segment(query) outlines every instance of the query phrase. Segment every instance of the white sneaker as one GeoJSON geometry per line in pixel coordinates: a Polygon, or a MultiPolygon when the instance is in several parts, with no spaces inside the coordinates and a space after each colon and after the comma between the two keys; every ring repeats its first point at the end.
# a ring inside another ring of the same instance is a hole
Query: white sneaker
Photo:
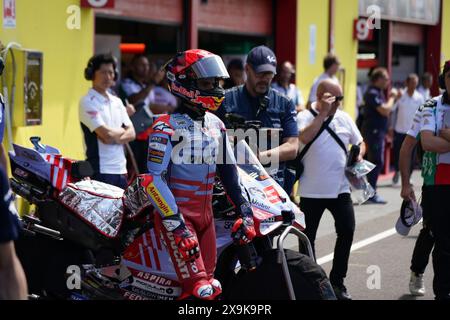
{"type": "Polygon", "coordinates": [[[423,274],[417,274],[414,272],[412,272],[409,284],[410,293],[414,296],[424,296],[426,292],[424,284],[423,274]]]}

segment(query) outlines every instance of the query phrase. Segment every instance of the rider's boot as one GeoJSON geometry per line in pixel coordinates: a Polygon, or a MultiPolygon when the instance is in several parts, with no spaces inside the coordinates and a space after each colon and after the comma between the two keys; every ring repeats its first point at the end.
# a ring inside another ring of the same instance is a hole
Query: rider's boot
{"type": "Polygon", "coordinates": [[[221,284],[217,279],[211,278],[210,280],[202,279],[196,282],[192,291],[193,292],[184,292],[179,298],[179,300],[190,299],[211,300],[215,300],[222,292],[221,284]]]}

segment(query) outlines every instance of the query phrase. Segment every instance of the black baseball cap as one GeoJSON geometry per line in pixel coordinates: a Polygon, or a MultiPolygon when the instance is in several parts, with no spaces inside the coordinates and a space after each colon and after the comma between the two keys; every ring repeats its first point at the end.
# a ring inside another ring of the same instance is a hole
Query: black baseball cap
{"type": "Polygon", "coordinates": [[[253,69],[256,73],[267,72],[271,72],[276,74],[277,64],[277,60],[275,55],[273,51],[269,48],[265,46],[259,46],[252,49],[249,53],[247,57],[247,62],[253,69]]]}

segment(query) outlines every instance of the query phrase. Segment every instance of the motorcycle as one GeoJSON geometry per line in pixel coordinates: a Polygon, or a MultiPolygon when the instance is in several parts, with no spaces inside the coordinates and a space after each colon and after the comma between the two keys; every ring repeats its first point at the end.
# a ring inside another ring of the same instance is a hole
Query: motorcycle
{"type": "MultiPolygon", "coordinates": [[[[23,234],[16,243],[16,249],[29,282],[29,288],[34,297],[82,300],[108,299],[149,300],[177,300],[181,294],[181,287],[166,246],[174,246],[164,242],[153,226],[153,210],[145,190],[140,183],[143,176],[136,177],[125,190],[90,179],[92,170],[87,162],[74,160],[63,157],[58,149],[41,144],[39,137],[32,137],[33,149],[15,145],[9,155],[13,177],[10,181],[12,190],[35,207],[35,214],[23,216],[23,234]]],[[[324,272],[315,262],[310,244],[303,231],[305,226],[303,214],[284,191],[267,173],[245,141],[241,139],[234,148],[244,154],[246,161],[237,166],[243,189],[252,206],[257,237],[249,246],[236,245],[230,235],[235,216],[234,207],[228,203],[227,197],[219,181],[216,185],[213,200],[218,260],[215,275],[223,285],[223,299],[335,299],[332,288],[324,272]],[[299,239],[299,252],[284,249],[286,238],[290,233],[299,239]]],[[[182,271],[186,265],[180,258],[177,262],[182,271]]]]}

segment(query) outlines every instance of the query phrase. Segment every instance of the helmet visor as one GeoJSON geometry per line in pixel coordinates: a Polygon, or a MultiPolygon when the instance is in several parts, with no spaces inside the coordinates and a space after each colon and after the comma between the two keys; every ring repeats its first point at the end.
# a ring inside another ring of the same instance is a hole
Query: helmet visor
{"type": "Polygon", "coordinates": [[[222,60],[219,56],[215,55],[211,55],[202,59],[191,66],[192,71],[196,74],[197,79],[208,78],[229,78],[229,75],[225,66],[222,60]]]}

